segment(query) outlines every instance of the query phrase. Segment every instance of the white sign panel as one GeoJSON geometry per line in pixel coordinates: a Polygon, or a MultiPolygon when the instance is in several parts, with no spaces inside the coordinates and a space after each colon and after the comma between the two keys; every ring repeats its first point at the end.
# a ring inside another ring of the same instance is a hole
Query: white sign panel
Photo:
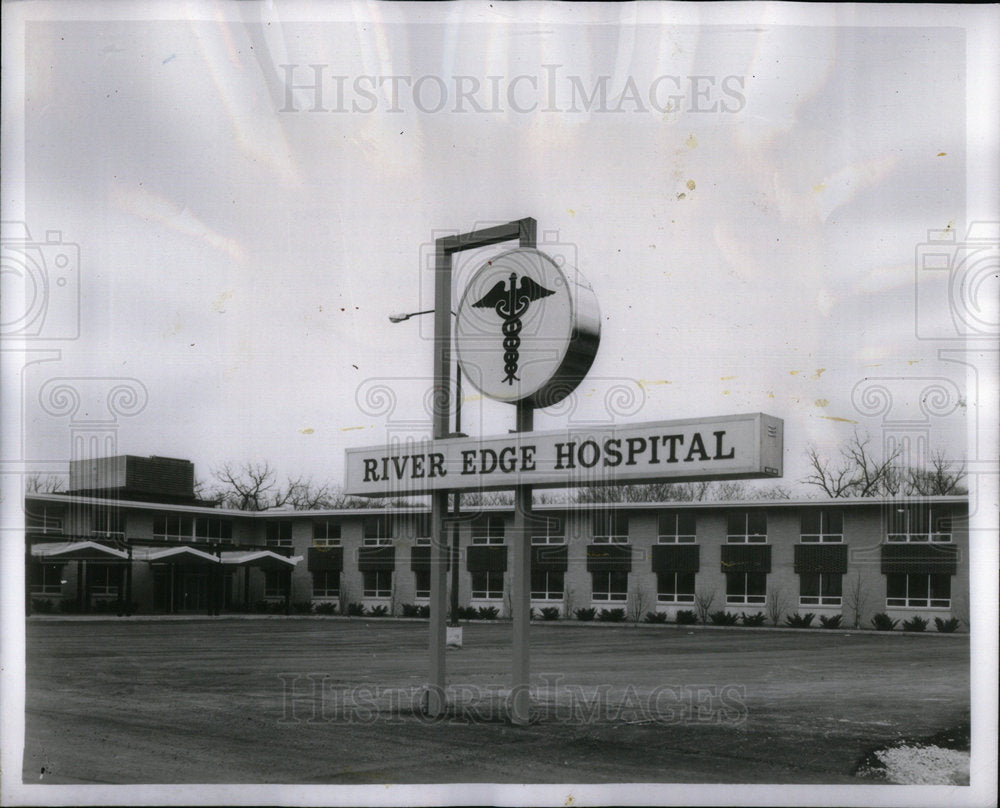
{"type": "Polygon", "coordinates": [[[593,364],[600,339],[600,313],[592,288],[575,268],[560,266],[546,254],[533,248],[517,248],[490,259],[473,274],[460,301],[456,321],[456,348],[463,371],[477,389],[489,398],[509,403],[528,401],[537,408],[549,407],[566,397],[579,383],[593,364]]]}
{"type": "Polygon", "coordinates": [[[783,421],[770,415],[758,413],[733,416],[643,423],[593,429],[517,433],[485,439],[453,438],[346,450],[346,494],[364,496],[421,495],[437,490],[497,490],[525,484],[540,487],[569,487],[629,483],[781,477],[783,466],[783,421]]]}

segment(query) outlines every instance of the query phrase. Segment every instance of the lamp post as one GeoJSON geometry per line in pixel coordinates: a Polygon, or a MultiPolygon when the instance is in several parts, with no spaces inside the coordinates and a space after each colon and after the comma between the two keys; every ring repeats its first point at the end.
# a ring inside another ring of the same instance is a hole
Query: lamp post
{"type": "MultiPolygon", "coordinates": [[[[453,506],[452,513],[455,518],[452,531],[451,568],[450,619],[448,624],[452,627],[458,627],[458,606],[460,539],[460,529],[459,524],[461,494],[457,491],[453,493],[453,506]]],[[[461,417],[462,397],[461,368],[456,355],[455,366],[455,386],[456,394],[454,435],[461,436],[461,417]]],[[[434,309],[405,313],[397,313],[389,315],[390,322],[397,323],[403,322],[413,317],[435,313],[434,309]]],[[[449,312],[454,316],[456,312],[449,312]]]]}

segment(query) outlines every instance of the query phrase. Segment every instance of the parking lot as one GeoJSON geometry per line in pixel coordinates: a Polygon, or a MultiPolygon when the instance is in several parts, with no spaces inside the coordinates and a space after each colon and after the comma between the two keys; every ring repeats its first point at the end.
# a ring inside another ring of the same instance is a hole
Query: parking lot
{"type": "Polygon", "coordinates": [[[466,782],[520,783],[852,783],[855,764],[871,749],[899,739],[925,737],[969,719],[969,641],[961,635],[627,625],[535,624],[531,628],[534,720],[528,727],[513,727],[506,718],[510,663],[510,624],[502,622],[466,624],[463,649],[448,651],[448,682],[455,707],[445,719],[428,720],[417,710],[427,669],[427,622],[380,619],[226,618],[81,620],[31,617],[27,626],[25,783],[302,783],[325,784],[466,782]]]}

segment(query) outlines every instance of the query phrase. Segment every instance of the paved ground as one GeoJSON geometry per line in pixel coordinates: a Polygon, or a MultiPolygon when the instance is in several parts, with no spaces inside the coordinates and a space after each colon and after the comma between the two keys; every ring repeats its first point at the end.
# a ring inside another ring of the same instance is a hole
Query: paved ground
{"type": "Polygon", "coordinates": [[[531,632],[536,721],[524,729],[508,724],[504,707],[510,667],[510,624],[466,624],[464,649],[448,652],[449,682],[457,708],[449,719],[430,723],[410,708],[419,698],[426,668],[427,622],[308,618],[78,621],[31,618],[27,626],[26,783],[307,783],[550,782],[851,783],[856,762],[871,748],[953,727],[969,717],[969,647],[967,635],[884,635],[875,632],[785,631],[618,625],[533,625],[531,632]]]}

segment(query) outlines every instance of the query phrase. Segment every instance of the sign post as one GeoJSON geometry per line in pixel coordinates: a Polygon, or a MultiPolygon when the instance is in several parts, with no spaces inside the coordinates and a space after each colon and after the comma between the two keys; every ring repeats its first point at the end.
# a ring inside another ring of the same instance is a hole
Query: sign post
{"type": "MultiPolygon", "coordinates": [[[[538,432],[533,431],[534,409],[555,405],[573,391],[589,371],[600,343],[600,312],[591,286],[572,268],[562,266],[536,248],[536,221],[526,219],[436,240],[435,266],[433,439],[404,447],[380,446],[346,450],[346,494],[360,496],[431,495],[430,614],[429,667],[424,709],[428,716],[442,716],[446,710],[446,566],[450,548],[445,526],[450,494],[457,500],[462,491],[514,490],[514,522],[511,571],[512,671],[510,715],[513,724],[526,726],[530,722],[529,655],[531,567],[532,493],[535,487],[573,487],[633,483],[781,477],[783,465],[783,425],[780,419],[761,413],[538,432]],[[452,254],[517,239],[518,247],[490,258],[470,277],[455,314],[454,336],[460,370],[484,396],[516,406],[516,429],[506,436],[475,438],[450,434],[452,323],[452,254]]],[[[453,581],[457,581],[458,558],[453,558],[453,581]]]]}
{"type": "MultiPolygon", "coordinates": [[[[536,223],[534,219],[526,218],[498,226],[437,239],[435,245],[434,385],[433,410],[433,435],[438,440],[448,437],[449,428],[451,340],[452,256],[456,252],[483,247],[516,239],[521,247],[534,247],[536,242],[536,223]]],[[[446,607],[447,599],[445,570],[449,549],[445,526],[449,489],[443,488],[432,493],[432,525],[430,615],[430,656],[428,689],[424,709],[429,716],[442,716],[446,708],[446,607]]],[[[458,558],[451,561],[457,565],[458,558]]]]}

